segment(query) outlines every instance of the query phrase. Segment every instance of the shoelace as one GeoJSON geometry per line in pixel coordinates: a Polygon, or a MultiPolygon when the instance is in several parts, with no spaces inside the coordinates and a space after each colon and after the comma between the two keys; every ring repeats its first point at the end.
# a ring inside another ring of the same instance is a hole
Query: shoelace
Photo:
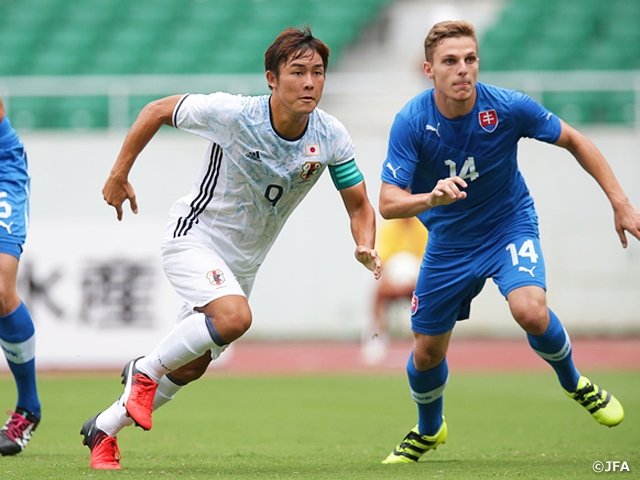
{"type": "Polygon", "coordinates": [[[16,441],[22,438],[23,433],[32,423],[25,417],[21,414],[13,411],[7,411],[6,413],[11,416],[5,425],[2,430],[11,440],[16,441]]]}
{"type": "Polygon", "coordinates": [[[603,389],[597,388],[591,383],[576,391],[575,397],[578,402],[586,408],[592,414],[601,409],[606,408],[609,403],[612,395],[608,393],[603,397],[603,389]]]}
{"type": "Polygon", "coordinates": [[[132,389],[132,394],[136,403],[146,406],[152,406],[157,384],[145,375],[139,373],[134,375],[132,381],[138,384],[141,388],[132,389]]]}
{"type": "Polygon", "coordinates": [[[100,443],[101,449],[102,454],[107,456],[108,461],[109,460],[113,459],[119,462],[122,457],[121,456],[117,442],[115,438],[109,436],[105,436],[105,439],[100,443]]]}
{"type": "Polygon", "coordinates": [[[599,400],[599,392],[595,392],[594,386],[591,383],[576,391],[575,397],[581,402],[585,402],[590,403],[595,400],[599,400]]]}

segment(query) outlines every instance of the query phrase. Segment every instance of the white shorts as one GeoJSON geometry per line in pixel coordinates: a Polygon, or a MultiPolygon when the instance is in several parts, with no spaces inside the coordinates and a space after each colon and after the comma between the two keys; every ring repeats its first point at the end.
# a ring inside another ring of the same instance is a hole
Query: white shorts
{"type": "Polygon", "coordinates": [[[164,272],[169,281],[185,305],[179,316],[190,315],[196,307],[202,307],[214,300],[230,295],[239,295],[248,298],[256,276],[237,278],[233,273],[221,256],[213,249],[200,240],[192,236],[184,236],[166,240],[162,243],[161,254],[164,272]]]}

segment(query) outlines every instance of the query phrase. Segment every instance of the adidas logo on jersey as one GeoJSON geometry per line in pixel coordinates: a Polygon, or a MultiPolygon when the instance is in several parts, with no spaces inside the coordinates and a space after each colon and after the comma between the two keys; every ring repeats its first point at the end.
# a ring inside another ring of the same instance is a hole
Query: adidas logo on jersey
{"type": "Polygon", "coordinates": [[[248,158],[248,159],[260,162],[261,161],[260,156],[260,152],[258,151],[254,151],[256,152],[249,152],[244,155],[248,158]]]}

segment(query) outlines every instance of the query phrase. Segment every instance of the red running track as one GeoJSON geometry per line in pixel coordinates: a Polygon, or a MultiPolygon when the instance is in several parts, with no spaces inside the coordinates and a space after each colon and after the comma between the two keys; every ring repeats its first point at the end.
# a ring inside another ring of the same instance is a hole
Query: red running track
{"type": "MultiPolygon", "coordinates": [[[[344,373],[382,373],[403,372],[411,346],[410,341],[395,342],[391,344],[383,361],[373,366],[365,364],[359,343],[339,342],[256,342],[240,340],[211,365],[214,373],[271,374],[344,373]]],[[[450,370],[458,371],[498,371],[507,372],[544,370],[550,367],[530,349],[525,338],[517,340],[472,340],[468,339],[452,340],[447,357],[450,370]]],[[[580,370],[586,372],[597,370],[640,370],[640,337],[625,339],[572,339],[574,361],[580,370]]]]}

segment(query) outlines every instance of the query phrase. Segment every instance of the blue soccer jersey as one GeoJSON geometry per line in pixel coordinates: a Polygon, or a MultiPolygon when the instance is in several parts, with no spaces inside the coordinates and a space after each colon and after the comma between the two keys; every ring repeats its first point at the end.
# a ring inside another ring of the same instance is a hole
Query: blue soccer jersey
{"type": "Polygon", "coordinates": [[[460,175],[467,183],[467,198],[449,205],[429,209],[418,216],[430,232],[429,243],[435,246],[458,247],[471,247],[482,244],[503,226],[527,222],[537,230],[537,218],[529,191],[517,166],[517,144],[520,138],[527,137],[553,143],[559,138],[561,127],[557,117],[526,95],[514,91],[477,83],[477,100],[472,110],[462,117],[451,119],[444,117],[436,107],[433,88],[416,96],[397,114],[391,130],[387,157],[383,164],[382,181],[403,188],[410,187],[412,193],[423,193],[432,191],[439,179],[460,175]]]}
{"type": "Polygon", "coordinates": [[[0,123],[0,252],[7,253],[19,258],[22,251],[22,245],[25,241],[29,222],[29,199],[30,179],[28,171],[27,158],[24,147],[15,131],[10,124],[9,119],[5,116],[0,123]]]}

